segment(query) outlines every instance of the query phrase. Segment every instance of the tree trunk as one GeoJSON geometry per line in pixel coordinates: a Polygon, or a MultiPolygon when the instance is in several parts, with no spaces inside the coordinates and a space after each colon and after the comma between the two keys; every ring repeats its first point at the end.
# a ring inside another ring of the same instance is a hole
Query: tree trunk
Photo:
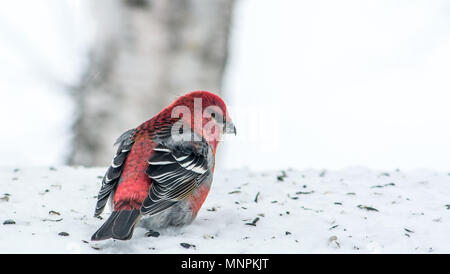
{"type": "Polygon", "coordinates": [[[69,164],[90,166],[97,165],[106,166],[113,156],[112,145],[117,137],[123,132],[138,125],[151,117],[177,97],[189,91],[198,90],[209,90],[220,94],[222,79],[227,58],[228,39],[234,0],[141,0],[97,1],[89,3],[97,24],[96,34],[89,58],[89,65],[81,81],[74,94],[77,105],[77,119],[74,127],[73,148],[68,160],[69,164]]]}

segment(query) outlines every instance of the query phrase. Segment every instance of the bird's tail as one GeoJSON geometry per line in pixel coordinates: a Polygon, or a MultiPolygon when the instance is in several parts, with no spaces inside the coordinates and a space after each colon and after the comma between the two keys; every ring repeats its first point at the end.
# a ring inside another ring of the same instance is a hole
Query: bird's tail
{"type": "Polygon", "coordinates": [[[132,209],[130,210],[121,210],[113,211],[109,218],[106,221],[92,236],[91,239],[93,241],[105,240],[110,238],[122,240],[128,240],[132,237],[135,226],[139,219],[140,215],[140,210],[132,209]]]}

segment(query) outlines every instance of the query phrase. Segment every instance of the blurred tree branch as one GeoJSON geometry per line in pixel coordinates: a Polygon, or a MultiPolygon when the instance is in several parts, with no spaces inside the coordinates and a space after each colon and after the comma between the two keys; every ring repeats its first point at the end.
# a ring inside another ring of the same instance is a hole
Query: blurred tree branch
{"type": "Polygon", "coordinates": [[[77,119],[74,125],[74,134],[70,156],[68,160],[68,164],[85,165],[107,165],[112,155],[112,145],[117,137],[127,129],[135,127],[155,114],[178,96],[193,90],[208,90],[220,92],[228,51],[228,39],[234,0],[102,0],[90,2],[92,12],[97,22],[95,39],[90,52],[89,64],[79,84],[75,90],[74,95],[77,106],[77,119]]]}

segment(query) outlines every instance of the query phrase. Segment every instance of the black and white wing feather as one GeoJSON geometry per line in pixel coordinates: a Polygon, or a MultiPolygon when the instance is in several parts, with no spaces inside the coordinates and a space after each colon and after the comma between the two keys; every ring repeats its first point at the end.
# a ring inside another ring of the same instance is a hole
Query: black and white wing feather
{"type": "Polygon", "coordinates": [[[103,211],[110,195],[113,194],[118,185],[125,161],[134,143],[133,138],[136,129],[131,129],[121,135],[118,139],[115,144],[116,146],[118,143],[118,149],[103,179],[101,188],[99,192],[94,216],[96,217],[100,215],[103,211]]]}
{"type": "Polygon", "coordinates": [[[141,208],[141,214],[155,215],[172,206],[182,200],[196,189],[203,183],[209,180],[212,175],[210,170],[211,162],[210,149],[208,144],[205,140],[197,142],[181,142],[176,145],[170,145],[166,143],[160,143],[154,148],[154,152],[148,162],[149,165],[145,173],[151,178],[153,182],[148,195],[144,201],[141,208]]]}

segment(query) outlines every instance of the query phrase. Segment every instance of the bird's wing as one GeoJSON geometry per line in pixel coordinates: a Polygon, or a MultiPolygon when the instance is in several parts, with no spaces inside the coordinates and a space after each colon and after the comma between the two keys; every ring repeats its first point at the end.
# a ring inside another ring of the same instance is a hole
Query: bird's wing
{"type": "Polygon", "coordinates": [[[204,139],[202,141],[190,142],[187,141],[176,144],[160,143],[154,148],[154,152],[148,162],[149,165],[145,173],[151,178],[153,182],[148,195],[141,206],[141,214],[155,215],[172,206],[189,195],[211,176],[210,165],[208,161],[211,161],[210,150],[209,146],[204,139]]]}
{"type": "Polygon", "coordinates": [[[134,143],[134,138],[135,129],[131,129],[122,134],[116,141],[115,145],[118,145],[118,149],[103,179],[101,188],[98,195],[98,200],[96,205],[95,212],[94,216],[99,216],[103,211],[110,195],[114,192],[117,187],[123,168],[126,159],[134,143]]]}

